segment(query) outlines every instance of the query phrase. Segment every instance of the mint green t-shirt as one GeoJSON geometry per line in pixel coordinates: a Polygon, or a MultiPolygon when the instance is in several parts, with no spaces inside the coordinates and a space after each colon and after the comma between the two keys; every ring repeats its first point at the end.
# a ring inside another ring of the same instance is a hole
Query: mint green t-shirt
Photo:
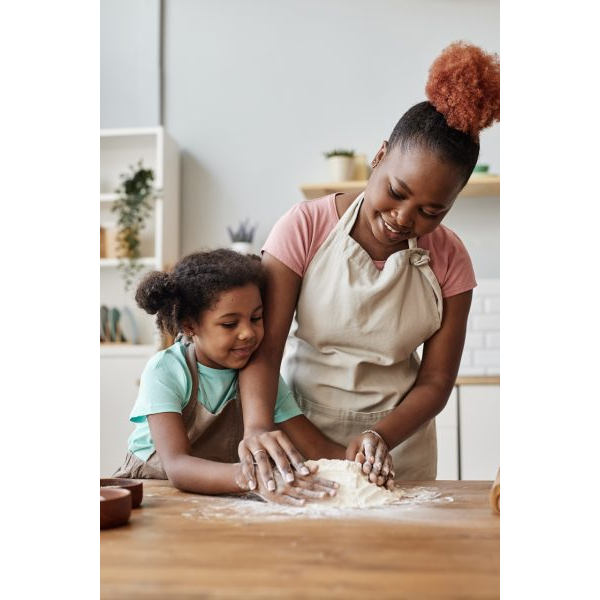
{"type": "MultiPolygon", "coordinates": [[[[185,359],[185,346],[177,342],[168,348],[159,352],[149,360],[141,376],[139,393],[130,416],[130,421],[136,425],[128,441],[129,450],[142,460],[146,461],[155,450],[146,415],[167,412],[182,413],[183,408],[187,405],[192,389],[192,378],[185,359]]],[[[216,369],[197,364],[202,385],[198,392],[198,402],[204,405],[209,412],[216,413],[231,399],[236,395],[238,376],[238,369],[216,369]],[[202,394],[202,387],[206,394],[202,394]]],[[[291,392],[280,375],[277,397],[274,412],[274,422],[279,423],[302,414],[291,392]]]]}

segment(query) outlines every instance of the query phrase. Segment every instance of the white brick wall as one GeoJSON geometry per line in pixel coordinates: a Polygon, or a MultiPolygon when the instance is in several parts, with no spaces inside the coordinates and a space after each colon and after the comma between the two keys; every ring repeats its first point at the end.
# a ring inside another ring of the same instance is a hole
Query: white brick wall
{"type": "Polygon", "coordinates": [[[500,371],[500,285],[498,279],[483,279],[478,281],[478,285],[473,292],[473,300],[467,326],[467,334],[464,351],[459,370],[459,375],[499,375],[500,371]]]}

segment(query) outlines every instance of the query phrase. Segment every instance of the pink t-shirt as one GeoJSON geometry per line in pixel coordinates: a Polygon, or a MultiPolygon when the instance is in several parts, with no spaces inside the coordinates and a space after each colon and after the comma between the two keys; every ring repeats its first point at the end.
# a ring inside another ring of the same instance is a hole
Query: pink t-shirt
{"type": "MultiPolygon", "coordinates": [[[[302,278],[313,257],[339,221],[335,204],[335,193],[312,201],[304,201],[295,205],[277,221],[270,233],[262,249],[276,258],[302,278]]],[[[439,225],[434,231],[418,238],[418,246],[430,252],[430,265],[439,283],[443,297],[449,297],[473,289],[477,285],[471,260],[463,243],[453,231],[443,225],[439,225]]],[[[372,261],[378,269],[382,269],[386,261],[372,261]]]]}

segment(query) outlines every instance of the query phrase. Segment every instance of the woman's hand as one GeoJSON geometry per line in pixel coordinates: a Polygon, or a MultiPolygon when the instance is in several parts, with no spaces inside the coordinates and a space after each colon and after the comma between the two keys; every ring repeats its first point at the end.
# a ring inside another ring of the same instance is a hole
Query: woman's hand
{"type": "Polygon", "coordinates": [[[362,470],[368,477],[369,481],[378,485],[390,489],[394,489],[394,479],[395,473],[391,456],[388,451],[387,445],[384,439],[378,434],[372,430],[368,430],[353,438],[346,449],[346,460],[353,460],[362,466],[362,470]]]}
{"type": "Polygon", "coordinates": [[[247,482],[250,490],[261,489],[261,486],[270,492],[274,492],[278,487],[278,481],[289,483],[296,481],[291,466],[301,475],[307,476],[311,473],[304,463],[304,459],[286,435],[281,431],[265,431],[246,437],[241,441],[238,447],[238,454],[241,462],[243,475],[247,482]],[[273,460],[280,476],[276,479],[269,459],[273,460]],[[257,466],[259,475],[255,475],[257,466]]]}
{"type": "Polygon", "coordinates": [[[336,482],[315,476],[318,469],[318,465],[314,465],[308,470],[308,475],[297,475],[293,483],[286,482],[277,470],[273,475],[276,490],[272,490],[263,483],[261,478],[258,478],[258,489],[250,489],[244,471],[244,466],[241,462],[236,477],[236,482],[243,492],[252,491],[268,502],[298,506],[303,506],[307,500],[318,500],[335,495],[339,484],[336,482]]]}

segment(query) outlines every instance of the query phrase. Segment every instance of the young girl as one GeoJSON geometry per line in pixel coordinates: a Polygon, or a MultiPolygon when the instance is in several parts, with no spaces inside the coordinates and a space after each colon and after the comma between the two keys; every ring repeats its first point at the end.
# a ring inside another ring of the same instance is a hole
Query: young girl
{"type": "MultiPolygon", "coordinates": [[[[295,455],[295,465],[300,475],[275,474],[275,480],[253,479],[253,463],[262,451],[248,454],[238,463],[238,445],[243,436],[242,412],[237,388],[238,370],[244,367],[261,342],[264,334],[261,296],[264,280],[260,259],[222,249],[216,251],[191,254],[180,260],[171,273],[153,272],[147,275],[136,290],[136,302],[148,313],[157,315],[157,325],[175,336],[182,333],[174,344],[151,358],[142,375],[139,394],[129,419],[136,425],[128,443],[129,451],[124,465],[115,473],[116,477],[169,479],[180,490],[210,494],[254,491],[266,499],[301,505],[306,498],[322,498],[336,493],[334,483],[317,477],[303,464],[301,455],[295,455]]],[[[309,458],[343,457],[344,449],[326,438],[304,417],[284,381],[280,378],[274,409],[274,420],[309,458]]]]}

